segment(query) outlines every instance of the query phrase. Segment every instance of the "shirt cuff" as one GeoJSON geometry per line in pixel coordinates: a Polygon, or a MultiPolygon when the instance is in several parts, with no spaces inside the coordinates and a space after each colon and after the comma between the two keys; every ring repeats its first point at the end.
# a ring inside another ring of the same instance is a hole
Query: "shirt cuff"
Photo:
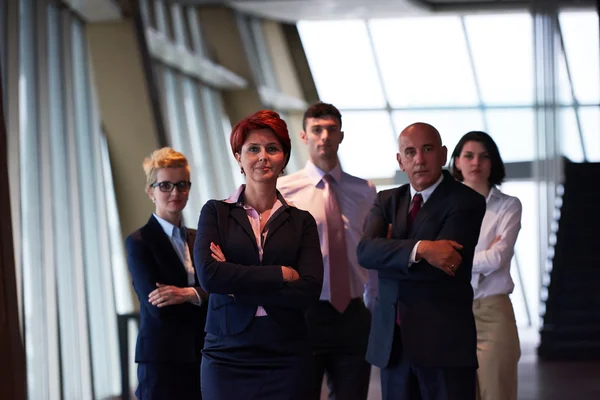
{"type": "Polygon", "coordinates": [[[191,303],[195,305],[200,306],[202,304],[202,300],[198,292],[195,288],[191,288],[193,289],[196,296],[196,300],[192,300],[191,303]]]}
{"type": "Polygon", "coordinates": [[[416,259],[417,250],[419,245],[421,241],[418,241],[413,248],[411,252],[408,264],[408,267],[411,267],[411,265],[417,262],[416,259]]]}

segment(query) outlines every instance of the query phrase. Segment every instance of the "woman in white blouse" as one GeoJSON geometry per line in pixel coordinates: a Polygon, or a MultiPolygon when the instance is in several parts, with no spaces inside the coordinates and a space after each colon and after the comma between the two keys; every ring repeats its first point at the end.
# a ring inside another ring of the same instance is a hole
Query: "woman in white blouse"
{"type": "Polygon", "coordinates": [[[520,346],[513,308],[509,296],[514,287],[510,272],[511,260],[514,253],[514,248],[521,225],[522,206],[518,198],[504,194],[496,187],[505,179],[505,168],[496,144],[490,136],[483,132],[473,131],[464,135],[452,153],[451,170],[454,177],[486,197],[487,207],[474,257],[471,283],[474,291],[474,303],[473,308],[477,329],[477,353],[479,365],[477,384],[478,400],[517,400],[517,365],[520,355],[520,346]]]}

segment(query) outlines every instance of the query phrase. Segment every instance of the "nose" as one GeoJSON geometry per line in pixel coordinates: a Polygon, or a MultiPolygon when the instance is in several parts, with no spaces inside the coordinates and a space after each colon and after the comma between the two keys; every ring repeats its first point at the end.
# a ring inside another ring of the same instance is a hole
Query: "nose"
{"type": "Polygon", "coordinates": [[[417,151],[415,156],[414,158],[416,163],[420,165],[424,163],[425,162],[425,158],[423,152],[419,151],[417,151]]]}
{"type": "Polygon", "coordinates": [[[265,149],[262,149],[259,154],[259,160],[265,160],[266,158],[266,153],[265,149]]]}

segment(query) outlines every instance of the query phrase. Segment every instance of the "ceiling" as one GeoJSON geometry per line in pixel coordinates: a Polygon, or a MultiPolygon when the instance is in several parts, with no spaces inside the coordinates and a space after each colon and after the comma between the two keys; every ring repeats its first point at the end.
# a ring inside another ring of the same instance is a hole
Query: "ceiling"
{"type": "MultiPolygon", "coordinates": [[[[244,12],[272,19],[293,22],[300,20],[360,18],[375,18],[422,15],[431,13],[448,12],[452,13],[468,11],[478,11],[523,8],[527,7],[536,1],[543,3],[552,0],[175,0],[182,3],[201,5],[217,4],[230,6],[244,12]]],[[[595,6],[595,0],[554,0],[563,6],[595,6]]]]}

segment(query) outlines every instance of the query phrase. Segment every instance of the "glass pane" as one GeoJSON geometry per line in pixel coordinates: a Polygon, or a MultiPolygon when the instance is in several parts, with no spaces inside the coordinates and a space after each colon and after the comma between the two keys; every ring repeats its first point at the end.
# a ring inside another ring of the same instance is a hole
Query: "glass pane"
{"type": "Polygon", "coordinates": [[[400,133],[408,125],[417,122],[425,122],[434,126],[440,133],[443,144],[448,148],[448,159],[449,159],[456,145],[462,136],[469,131],[476,130],[484,130],[484,125],[483,116],[481,110],[458,110],[456,111],[398,111],[393,113],[394,119],[394,123],[400,133]]]}
{"type": "Polygon", "coordinates": [[[561,51],[558,56],[558,69],[557,73],[558,85],[558,100],[559,104],[564,105],[573,105],[573,98],[570,80],[569,79],[565,57],[564,52],[561,51]]]}
{"type": "Polygon", "coordinates": [[[600,161],[600,111],[598,107],[591,106],[587,107],[582,107],[578,110],[584,138],[586,156],[588,161],[596,162],[600,161]]]}
{"type": "Polygon", "coordinates": [[[478,105],[478,98],[460,17],[456,16],[444,16],[442,17],[428,17],[372,20],[369,24],[385,87],[390,104],[394,107],[427,106],[436,105],[478,105]]]}
{"type": "Polygon", "coordinates": [[[535,328],[539,323],[539,304],[540,270],[538,254],[539,244],[538,236],[539,210],[537,196],[536,183],[531,181],[520,182],[510,181],[502,185],[501,190],[509,195],[518,197],[522,204],[522,217],[521,222],[522,226],[515,247],[515,255],[511,268],[511,274],[515,287],[512,297],[518,326],[526,326],[528,322],[527,309],[532,323],[535,328]],[[518,260],[519,270],[515,258],[518,260]]]}
{"type": "Polygon", "coordinates": [[[343,21],[303,21],[298,23],[298,28],[313,77],[321,99],[334,104],[339,108],[383,108],[386,103],[379,79],[365,21],[345,20],[343,21]]]}
{"type": "Polygon", "coordinates": [[[533,103],[534,95],[532,21],[531,14],[517,14],[473,15],[464,17],[475,65],[476,74],[479,81],[483,102],[489,104],[521,104],[528,105],[533,103]]]}
{"type": "Polygon", "coordinates": [[[533,109],[526,108],[524,109],[504,109],[486,110],[486,117],[489,129],[488,133],[493,137],[499,148],[502,158],[504,162],[527,161],[535,159],[535,117],[533,109]]]}
{"type": "Polygon", "coordinates": [[[343,119],[344,140],[340,146],[339,156],[343,169],[348,173],[363,178],[393,178],[399,168],[396,159],[397,148],[395,136],[388,112],[382,111],[366,111],[364,112],[344,112],[343,119]]]}
{"type": "Polygon", "coordinates": [[[574,109],[570,107],[560,108],[558,116],[559,120],[559,131],[561,146],[561,150],[562,154],[574,162],[583,162],[584,160],[582,146],[576,119],[576,115],[574,109]]]}
{"type": "Polygon", "coordinates": [[[595,104],[600,103],[600,48],[598,30],[599,23],[597,13],[593,10],[588,11],[560,12],[559,19],[563,37],[567,59],[571,72],[575,96],[578,102],[595,104]]]}

